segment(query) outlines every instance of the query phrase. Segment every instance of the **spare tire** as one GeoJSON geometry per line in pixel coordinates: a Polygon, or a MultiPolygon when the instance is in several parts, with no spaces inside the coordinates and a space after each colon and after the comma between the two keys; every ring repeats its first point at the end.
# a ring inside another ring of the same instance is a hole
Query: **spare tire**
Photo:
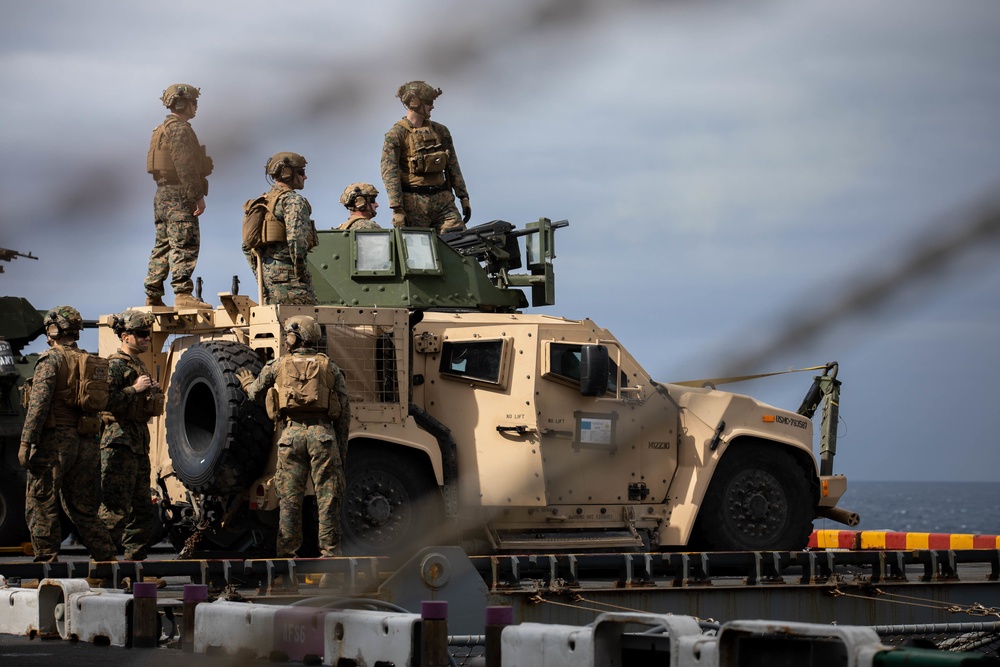
{"type": "Polygon", "coordinates": [[[273,434],[272,424],[263,407],[250,401],[234,373],[245,368],[257,375],[263,366],[254,351],[242,344],[230,341],[211,341],[196,344],[183,352],[173,373],[167,393],[165,423],[168,451],[178,478],[192,491],[220,495],[244,491],[262,474],[272,446],[273,434]]]}

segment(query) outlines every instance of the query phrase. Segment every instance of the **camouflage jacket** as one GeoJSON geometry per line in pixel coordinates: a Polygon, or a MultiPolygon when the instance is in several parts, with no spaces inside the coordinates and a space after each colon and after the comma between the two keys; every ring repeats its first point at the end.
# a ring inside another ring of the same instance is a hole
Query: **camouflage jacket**
{"type": "MultiPolygon", "coordinates": [[[[340,403],[340,415],[331,423],[340,449],[343,450],[347,447],[351,418],[349,396],[347,391],[346,382],[340,368],[330,359],[328,368],[334,377],[334,390],[340,403]]],[[[277,377],[279,359],[271,359],[264,367],[253,383],[246,390],[250,399],[256,401],[270,388],[275,385],[277,377]]],[[[297,355],[316,354],[316,351],[310,348],[298,348],[291,353],[297,355]]]]}
{"type": "MultiPolygon", "coordinates": [[[[146,418],[128,418],[134,416],[139,408],[138,404],[146,399],[146,392],[139,394],[132,386],[141,375],[151,375],[141,360],[128,354],[120,348],[109,360],[109,388],[108,411],[105,415],[104,426],[101,439],[101,447],[127,445],[137,454],[148,453],[150,437],[146,418]]],[[[147,392],[155,390],[151,387],[147,392]]]]}
{"type": "Polygon", "coordinates": [[[169,150],[184,198],[192,203],[205,196],[208,189],[207,174],[202,173],[201,147],[194,131],[189,122],[182,120],[173,114],[169,114],[163,124],[166,148],[169,150]]]}
{"type": "MultiPolygon", "coordinates": [[[[406,168],[408,155],[407,128],[415,127],[405,116],[401,121],[397,122],[385,135],[381,160],[381,174],[386,190],[389,206],[394,209],[402,206],[402,173],[406,168]]],[[[468,199],[468,193],[455,150],[452,136],[446,126],[431,120],[425,121],[435,132],[440,139],[442,147],[450,152],[445,173],[445,187],[453,190],[458,199],[468,199]]]]}
{"type": "Polygon", "coordinates": [[[359,214],[352,214],[349,219],[338,227],[338,230],[357,230],[380,229],[382,228],[374,221],[359,214]]]}
{"type": "Polygon", "coordinates": [[[285,184],[277,181],[272,187],[270,192],[277,190],[283,191],[277,198],[274,209],[275,217],[282,221],[285,227],[285,234],[291,263],[295,270],[296,275],[301,275],[306,268],[306,254],[318,244],[318,238],[314,222],[311,218],[311,206],[306,198],[285,184]]]}
{"type": "MultiPolygon", "coordinates": [[[[59,409],[54,405],[58,400],[57,393],[66,388],[65,372],[60,375],[60,368],[65,366],[65,354],[59,345],[55,345],[39,355],[33,373],[30,400],[22,429],[21,442],[39,443],[44,429],[53,425],[50,416],[59,409]]],[[[79,416],[79,411],[74,411],[68,406],[62,406],[67,411],[79,416]]],[[[75,342],[67,347],[78,349],[75,342]]],[[[75,426],[75,418],[71,422],[75,426]]],[[[71,425],[69,421],[63,425],[71,425]]]]}

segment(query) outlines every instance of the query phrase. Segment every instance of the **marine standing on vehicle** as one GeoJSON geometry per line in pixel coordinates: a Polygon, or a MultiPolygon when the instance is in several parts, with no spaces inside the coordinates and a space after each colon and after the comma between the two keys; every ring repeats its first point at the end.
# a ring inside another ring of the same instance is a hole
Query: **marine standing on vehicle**
{"type": "Polygon", "coordinates": [[[149,350],[151,332],[155,319],[151,312],[127,311],[111,317],[111,327],[122,342],[121,347],[109,358],[109,388],[108,411],[102,414],[104,424],[101,441],[101,485],[103,498],[100,510],[100,517],[116,545],[122,545],[126,560],[144,560],[154,527],[154,517],[150,494],[149,431],[147,421],[162,412],[164,402],[159,383],[150,373],[139,356],[149,350]]]}
{"type": "Polygon", "coordinates": [[[213,171],[213,162],[197,138],[189,122],[197,114],[199,89],[186,84],[173,84],[165,90],[161,99],[170,112],[163,123],[153,131],[147,156],[147,170],[158,184],[154,200],[155,242],[150,257],[145,286],[147,306],[163,306],[164,284],[168,274],[172,274],[171,285],[175,294],[175,308],[208,308],[212,306],[193,297],[193,275],[200,249],[199,216],[206,210],[205,197],[208,192],[207,176],[213,171]]]}
{"type": "Polygon", "coordinates": [[[377,229],[381,228],[373,219],[376,215],[378,204],[376,200],[379,192],[372,184],[360,182],[347,186],[340,199],[341,204],[350,212],[348,220],[339,226],[338,230],[354,230],[377,229]]]}
{"type": "Polygon", "coordinates": [[[411,81],[400,87],[396,95],[407,109],[407,115],[393,125],[385,136],[381,160],[381,172],[389,204],[393,211],[392,225],[396,227],[430,227],[441,233],[465,229],[472,212],[467,188],[459,164],[451,134],[447,127],[430,119],[435,100],[442,92],[440,88],[435,89],[423,81],[411,81]],[[462,213],[460,217],[454,201],[456,197],[461,201],[462,213]]]}
{"type": "Polygon", "coordinates": [[[76,528],[78,536],[95,561],[115,561],[115,548],[107,529],[98,517],[99,499],[97,494],[100,469],[100,460],[96,438],[100,425],[98,413],[107,403],[107,363],[76,346],[83,323],[80,313],[70,306],[60,306],[49,311],[44,318],[45,331],[50,348],[39,356],[27,391],[28,403],[18,456],[19,462],[27,470],[26,515],[36,562],[57,562],[62,537],[58,511],[59,501],[76,528]]]}
{"type": "Polygon", "coordinates": [[[305,495],[307,478],[312,478],[319,514],[319,546],[322,557],[340,555],[341,525],[341,500],[345,491],[345,471],[351,413],[345,379],[336,364],[324,354],[315,349],[323,335],[320,326],[314,318],[307,316],[292,316],[285,323],[286,344],[291,352],[269,362],[255,379],[250,371],[242,370],[236,375],[252,401],[269,392],[268,402],[285,423],[278,441],[278,458],[274,481],[279,500],[279,523],[276,554],[279,558],[295,558],[302,543],[302,502],[305,495]]]}
{"type": "MultiPolygon", "coordinates": [[[[279,152],[267,160],[264,173],[272,183],[271,189],[265,195],[267,210],[260,233],[259,245],[251,248],[244,244],[243,251],[255,274],[262,283],[264,304],[315,305],[317,301],[312,278],[306,260],[308,252],[318,244],[318,238],[314,222],[311,218],[311,207],[307,199],[296,191],[302,189],[307,178],[305,170],[307,162],[303,156],[292,152],[279,152]]],[[[245,211],[253,200],[244,205],[245,211]]]]}

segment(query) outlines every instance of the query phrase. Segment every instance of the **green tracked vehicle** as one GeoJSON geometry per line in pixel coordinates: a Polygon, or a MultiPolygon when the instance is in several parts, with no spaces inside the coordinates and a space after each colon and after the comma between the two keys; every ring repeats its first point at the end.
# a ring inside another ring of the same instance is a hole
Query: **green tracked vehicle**
{"type": "MultiPolygon", "coordinates": [[[[440,237],[425,229],[322,231],[309,260],[321,306],[259,305],[247,295],[221,293],[215,310],[142,307],[156,316],[152,345],[144,360],[166,390],[165,414],[150,421],[152,482],[168,534],[186,556],[200,551],[267,552],[273,549],[278,501],[274,487],[276,427],[262,406],[249,402],[234,374],[244,367],[257,373],[265,362],[285,353],[281,323],[292,315],[313,315],[325,331],[321,347],[343,369],[352,401],[352,425],[342,517],[345,551],[354,554],[407,554],[428,543],[460,544],[471,552],[637,549],[783,550],[804,548],[817,515],[856,524],[857,516],[835,506],[846,489],[845,477],[833,474],[837,394],[836,363],[826,366],[797,412],[779,409],[740,394],[654,381],[611,332],[588,320],[522,312],[555,303],[553,266],[555,231],[569,223],[541,219],[520,229],[502,220],[440,237]],[[814,455],[812,415],[822,403],[824,426],[814,455]]],[[[103,317],[100,330],[100,354],[109,355],[118,343],[103,317]]]]}

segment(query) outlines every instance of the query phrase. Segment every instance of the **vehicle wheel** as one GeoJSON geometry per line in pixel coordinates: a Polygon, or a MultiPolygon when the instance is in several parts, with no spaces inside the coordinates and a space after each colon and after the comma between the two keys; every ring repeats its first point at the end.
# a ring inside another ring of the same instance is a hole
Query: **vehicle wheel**
{"type": "Polygon", "coordinates": [[[435,533],[445,524],[442,500],[428,465],[417,457],[397,450],[370,445],[353,444],[348,456],[346,492],[342,504],[343,550],[350,555],[380,555],[406,557],[427,545],[444,543],[444,535],[435,533]]]}
{"type": "Polygon", "coordinates": [[[723,551],[777,551],[802,549],[807,545],[814,515],[814,500],[806,474],[789,453],[778,448],[763,446],[737,446],[725,453],[715,473],[697,520],[695,540],[699,548],[723,551]]]}
{"type": "Polygon", "coordinates": [[[24,482],[9,475],[0,475],[0,546],[13,546],[20,545],[28,536],[28,530],[25,519],[25,487],[24,482]]]}
{"type": "Polygon", "coordinates": [[[243,369],[259,374],[261,364],[256,354],[246,346],[232,341],[213,341],[194,345],[184,351],[174,371],[167,393],[165,421],[168,451],[178,478],[192,491],[221,495],[245,490],[262,473],[272,447],[273,427],[263,407],[249,400],[234,373],[243,369]]]}

